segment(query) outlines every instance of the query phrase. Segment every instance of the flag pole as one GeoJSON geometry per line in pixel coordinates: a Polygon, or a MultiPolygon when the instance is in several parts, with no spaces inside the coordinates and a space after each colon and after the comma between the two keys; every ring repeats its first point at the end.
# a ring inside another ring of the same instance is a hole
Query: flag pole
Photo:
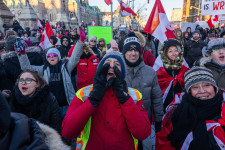
{"type": "Polygon", "coordinates": [[[111,20],[112,32],[112,36],[113,34],[113,0],[111,0],[111,20]]]}
{"type": "Polygon", "coordinates": [[[77,8],[78,22],[78,26],[82,25],[81,24],[80,11],[80,4],[79,0],[77,0],[77,8]]]}

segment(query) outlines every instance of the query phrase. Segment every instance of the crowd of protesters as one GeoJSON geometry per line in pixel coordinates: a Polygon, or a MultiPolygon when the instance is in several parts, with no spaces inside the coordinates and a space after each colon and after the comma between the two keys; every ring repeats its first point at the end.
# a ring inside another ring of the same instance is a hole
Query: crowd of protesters
{"type": "MultiPolygon", "coordinates": [[[[65,150],[69,149],[104,150],[166,150],[182,149],[187,150],[211,150],[224,149],[225,145],[225,55],[225,29],[221,28],[211,29],[204,29],[198,25],[193,32],[189,26],[185,32],[178,28],[174,30],[175,39],[169,39],[162,43],[152,35],[139,31],[114,31],[113,39],[107,44],[105,39],[94,36],[90,37],[83,27],[66,29],[64,22],[59,22],[52,28],[55,34],[49,37],[50,44],[44,50],[39,45],[44,30],[37,30],[28,28],[22,29],[18,21],[14,21],[12,29],[0,33],[0,111],[0,141],[1,149],[6,150],[24,149],[29,150],[65,150]]],[[[41,23],[45,27],[45,20],[41,23]]]]}

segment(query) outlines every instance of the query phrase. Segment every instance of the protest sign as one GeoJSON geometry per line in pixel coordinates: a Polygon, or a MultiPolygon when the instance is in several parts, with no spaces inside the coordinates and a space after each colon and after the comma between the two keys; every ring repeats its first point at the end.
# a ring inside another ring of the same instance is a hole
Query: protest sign
{"type": "Polygon", "coordinates": [[[191,32],[195,31],[195,29],[197,25],[197,23],[183,22],[182,23],[181,28],[182,32],[185,32],[187,28],[187,27],[191,27],[191,32]]]}
{"type": "Polygon", "coordinates": [[[89,41],[92,36],[96,36],[97,38],[97,40],[101,38],[104,38],[106,43],[106,44],[110,43],[110,40],[111,42],[113,36],[112,33],[112,27],[110,26],[88,26],[88,33],[89,41]]]}
{"type": "Polygon", "coordinates": [[[225,10],[225,0],[202,0],[201,16],[202,15],[215,15],[224,14],[225,10]]]}

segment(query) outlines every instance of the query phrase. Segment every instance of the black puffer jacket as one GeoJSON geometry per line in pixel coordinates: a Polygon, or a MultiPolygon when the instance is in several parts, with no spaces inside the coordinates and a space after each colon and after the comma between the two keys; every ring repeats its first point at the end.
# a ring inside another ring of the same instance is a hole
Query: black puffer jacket
{"type": "MultiPolygon", "coordinates": [[[[10,80],[10,90],[12,90],[15,83],[18,77],[22,71],[21,69],[17,55],[18,54],[14,51],[11,51],[7,53],[1,55],[1,58],[3,62],[3,66],[7,75],[7,76],[10,80]]],[[[43,55],[42,51],[39,47],[35,46],[32,46],[34,47],[28,47],[26,50],[28,57],[30,61],[31,65],[35,65],[39,66],[43,65],[43,55]]]]}
{"type": "Polygon", "coordinates": [[[186,42],[184,48],[184,57],[188,64],[190,68],[192,67],[194,62],[197,60],[199,60],[202,56],[202,51],[203,47],[207,45],[206,43],[201,40],[198,40],[197,42],[193,40],[189,40],[191,41],[186,42]]]}
{"type": "Polygon", "coordinates": [[[45,124],[46,124],[55,129],[60,133],[61,129],[61,123],[62,121],[59,107],[57,101],[55,97],[52,93],[50,93],[49,89],[47,86],[40,90],[35,92],[31,97],[26,96],[22,95],[17,85],[14,89],[12,92],[12,95],[10,99],[10,106],[12,111],[24,114],[31,118],[33,118],[45,124]]]}
{"type": "Polygon", "coordinates": [[[45,135],[38,125],[35,120],[27,118],[25,115],[16,113],[11,113],[11,121],[9,130],[4,134],[2,135],[1,136],[0,140],[1,150],[48,150],[48,148],[46,144],[45,143],[45,135]]]}

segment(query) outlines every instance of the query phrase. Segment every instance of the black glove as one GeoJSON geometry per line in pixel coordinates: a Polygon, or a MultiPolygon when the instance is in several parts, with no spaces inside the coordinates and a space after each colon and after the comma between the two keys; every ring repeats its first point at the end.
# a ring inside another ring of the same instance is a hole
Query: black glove
{"type": "Polygon", "coordinates": [[[104,65],[103,65],[97,69],[96,73],[93,79],[93,89],[90,94],[89,99],[89,100],[93,106],[97,107],[100,103],[104,95],[104,94],[108,87],[106,86],[107,82],[106,78],[108,71],[110,65],[108,63],[104,65]]]}
{"type": "Polygon", "coordinates": [[[160,132],[161,128],[161,126],[162,122],[155,122],[155,130],[156,134],[158,132],[160,132]]]}
{"type": "Polygon", "coordinates": [[[113,67],[115,68],[113,68],[116,75],[115,81],[114,81],[113,85],[113,89],[115,92],[118,99],[119,103],[123,104],[124,103],[130,98],[130,95],[128,94],[128,90],[125,80],[124,80],[122,72],[115,66],[113,67]]]}

